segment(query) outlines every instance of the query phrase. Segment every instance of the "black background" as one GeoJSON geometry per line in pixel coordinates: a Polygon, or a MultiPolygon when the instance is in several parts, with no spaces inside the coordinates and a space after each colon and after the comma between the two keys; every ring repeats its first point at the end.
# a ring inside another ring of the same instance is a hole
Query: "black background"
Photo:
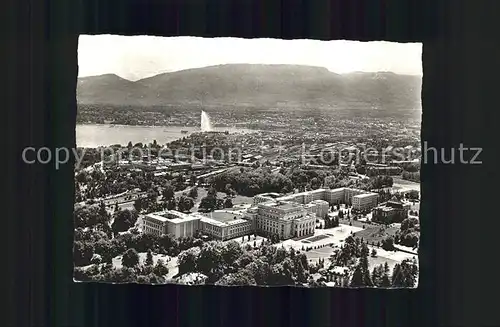
{"type": "Polygon", "coordinates": [[[498,204],[494,164],[498,78],[497,15],[500,11],[499,1],[410,1],[406,0],[366,1],[345,0],[263,1],[252,0],[226,1],[191,0],[167,1],[23,1],[12,2],[1,20],[12,32],[3,32],[7,42],[1,51],[8,56],[2,66],[7,82],[4,91],[6,146],[1,158],[8,165],[2,176],[5,228],[2,239],[9,243],[2,248],[7,262],[2,269],[8,273],[3,293],[7,301],[2,307],[7,326],[187,326],[200,324],[218,326],[362,326],[500,326],[496,309],[499,275],[496,269],[498,257],[498,204]],[[416,290],[367,290],[280,288],[235,288],[82,284],[72,283],[72,251],[73,169],[70,163],[56,171],[53,165],[25,165],[20,154],[24,147],[75,147],[77,48],[79,33],[92,34],[216,36],[372,40],[423,42],[422,140],[435,147],[483,147],[482,165],[423,165],[422,170],[422,231],[420,263],[420,287],[416,290]]]}

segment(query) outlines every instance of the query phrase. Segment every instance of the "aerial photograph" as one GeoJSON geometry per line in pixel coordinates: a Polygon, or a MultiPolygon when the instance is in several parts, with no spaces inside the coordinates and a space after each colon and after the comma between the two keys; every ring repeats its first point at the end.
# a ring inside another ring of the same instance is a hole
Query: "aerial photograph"
{"type": "Polygon", "coordinates": [[[413,43],[225,38],[83,35],[79,37],[78,62],[74,208],[73,281],[81,282],[275,287],[416,288],[419,282],[420,203],[422,43],[413,43]]]}

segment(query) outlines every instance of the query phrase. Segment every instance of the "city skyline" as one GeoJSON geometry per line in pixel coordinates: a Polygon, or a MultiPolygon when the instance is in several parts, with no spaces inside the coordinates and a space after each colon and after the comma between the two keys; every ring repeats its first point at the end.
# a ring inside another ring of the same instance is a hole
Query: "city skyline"
{"type": "Polygon", "coordinates": [[[246,63],[251,64],[282,64],[303,65],[324,67],[335,73],[341,74],[353,72],[379,72],[384,71],[408,75],[422,75],[421,55],[422,51],[422,43],[365,42],[340,40],[334,41],[302,40],[222,38],[172,37],[100,35],[96,36],[82,35],[79,40],[78,55],[79,77],[113,74],[133,81],[163,73],[224,64],[246,63]]]}

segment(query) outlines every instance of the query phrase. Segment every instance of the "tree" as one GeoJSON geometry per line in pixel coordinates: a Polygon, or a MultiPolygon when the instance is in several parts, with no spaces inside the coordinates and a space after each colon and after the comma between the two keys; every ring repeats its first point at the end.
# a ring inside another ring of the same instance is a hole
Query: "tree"
{"type": "Polygon", "coordinates": [[[372,249],[371,254],[372,257],[376,257],[377,255],[377,251],[374,249],[372,249]]]}
{"type": "Polygon", "coordinates": [[[394,249],[394,241],[393,237],[389,236],[383,240],[382,241],[381,247],[385,250],[389,251],[393,251],[394,249]]]}
{"type": "Polygon", "coordinates": [[[225,203],[224,199],[221,199],[217,198],[216,201],[216,209],[223,209],[224,207],[224,203],[225,203]]]}
{"type": "Polygon", "coordinates": [[[191,210],[192,207],[193,209],[194,203],[194,199],[183,195],[179,198],[178,203],[178,210],[182,212],[187,212],[191,210]]]}
{"type": "Polygon", "coordinates": [[[386,287],[386,288],[391,286],[391,281],[389,275],[389,267],[387,262],[385,262],[383,270],[383,274],[382,274],[380,286],[382,287],[386,287]]]}
{"type": "Polygon", "coordinates": [[[173,186],[175,190],[181,190],[185,188],[185,185],[184,176],[179,174],[174,180],[173,186]]]}
{"type": "Polygon", "coordinates": [[[271,274],[271,269],[270,264],[266,262],[259,258],[249,264],[246,268],[251,273],[255,280],[258,286],[259,285],[267,285],[269,281],[269,278],[271,274]]]}
{"type": "Polygon", "coordinates": [[[167,210],[175,210],[177,206],[177,203],[174,197],[170,198],[166,203],[166,206],[167,210]]]}
{"type": "Polygon", "coordinates": [[[147,255],[145,263],[146,266],[152,266],[154,264],[153,259],[152,251],[150,250],[148,250],[147,253],[147,255]]]}
{"type": "Polygon", "coordinates": [[[235,267],[238,267],[239,269],[247,267],[248,265],[256,260],[256,258],[252,252],[251,253],[252,248],[250,246],[250,250],[246,252],[245,252],[237,259],[235,263],[235,267]]]}
{"type": "Polygon", "coordinates": [[[191,272],[195,272],[197,268],[197,263],[198,257],[200,253],[200,249],[198,248],[191,248],[183,252],[178,256],[178,260],[179,274],[182,274],[191,272]]]}
{"type": "Polygon", "coordinates": [[[368,267],[368,259],[366,255],[362,255],[359,262],[354,271],[353,276],[351,280],[350,286],[353,287],[369,287],[373,286],[373,284],[368,267]]]}
{"type": "Polygon", "coordinates": [[[197,262],[196,263],[197,267],[197,271],[202,273],[207,276],[209,281],[213,281],[214,282],[220,278],[223,274],[223,270],[225,265],[225,261],[222,254],[221,244],[213,242],[209,242],[204,244],[200,251],[197,262]]]}
{"type": "Polygon", "coordinates": [[[201,199],[199,206],[200,211],[205,212],[210,212],[216,210],[217,206],[217,199],[213,197],[208,197],[208,196],[201,199]]]}
{"type": "Polygon", "coordinates": [[[396,264],[393,270],[392,279],[392,287],[405,288],[410,288],[415,286],[418,273],[418,267],[415,261],[412,261],[408,259],[404,259],[400,264],[396,264]]]}
{"type": "Polygon", "coordinates": [[[134,226],[137,220],[138,216],[137,212],[126,209],[124,210],[120,210],[114,213],[114,220],[112,225],[112,229],[115,234],[126,231],[130,228],[134,226]]]}
{"type": "Polygon", "coordinates": [[[196,199],[198,196],[198,188],[196,186],[191,188],[188,194],[188,196],[194,199],[196,199]]]}
{"type": "Polygon", "coordinates": [[[94,249],[93,245],[86,242],[79,241],[75,241],[77,242],[74,242],[73,253],[74,265],[77,266],[84,266],[90,264],[92,258],[94,254],[94,249]]]}
{"type": "Polygon", "coordinates": [[[226,208],[232,208],[233,206],[233,205],[232,201],[230,197],[227,197],[224,201],[223,207],[226,208]]]}
{"type": "Polygon", "coordinates": [[[105,201],[101,201],[99,205],[99,211],[98,213],[101,219],[100,220],[101,223],[108,223],[108,222],[110,218],[110,214],[107,212],[105,203],[103,202],[105,201]]]}
{"type": "Polygon", "coordinates": [[[235,273],[230,273],[221,277],[215,284],[215,285],[226,286],[238,286],[257,285],[257,284],[251,273],[245,270],[243,270],[243,271],[235,273]]]}
{"type": "Polygon", "coordinates": [[[78,208],[74,211],[74,219],[76,228],[81,227],[83,228],[88,227],[93,227],[99,224],[107,223],[107,218],[102,216],[100,213],[100,207],[93,205],[91,206],[86,206],[78,208]]]}
{"type": "Polygon", "coordinates": [[[212,198],[216,198],[217,196],[217,191],[214,187],[210,187],[207,192],[207,197],[212,198]]]}
{"type": "Polygon", "coordinates": [[[139,261],[139,256],[136,250],[132,248],[130,249],[129,249],[123,254],[122,261],[122,265],[125,267],[132,268],[138,265],[139,261]]]}
{"type": "Polygon", "coordinates": [[[106,239],[101,239],[99,240],[93,244],[94,246],[94,251],[95,253],[100,255],[103,263],[112,263],[112,258],[118,254],[115,247],[114,248],[113,243],[106,239]]]}
{"type": "Polygon", "coordinates": [[[162,191],[162,193],[163,201],[167,202],[175,197],[175,191],[173,186],[169,183],[165,185],[162,191]]]}
{"type": "Polygon", "coordinates": [[[419,192],[416,190],[412,190],[407,193],[408,197],[408,199],[413,200],[418,200],[419,198],[419,192]]]}
{"type": "Polygon", "coordinates": [[[138,212],[142,212],[142,211],[145,207],[146,204],[144,202],[142,198],[139,198],[134,201],[134,209],[138,212]]]}
{"type": "Polygon", "coordinates": [[[229,241],[222,246],[221,251],[221,255],[227,267],[232,266],[234,263],[243,253],[239,244],[235,241],[229,241]]]}
{"type": "Polygon", "coordinates": [[[419,222],[417,218],[413,218],[413,217],[411,218],[407,218],[402,221],[401,224],[400,230],[403,231],[405,231],[416,226],[419,222]]]}
{"type": "Polygon", "coordinates": [[[231,184],[227,183],[229,184],[226,184],[224,191],[226,193],[227,197],[230,197],[234,195],[234,191],[231,185],[231,184]]]}
{"type": "Polygon", "coordinates": [[[374,267],[374,268],[372,272],[371,278],[374,285],[374,286],[379,287],[380,287],[382,282],[381,282],[383,271],[383,266],[381,265],[374,267]]]}
{"type": "Polygon", "coordinates": [[[414,248],[417,247],[419,240],[419,233],[414,231],[410,232],[404,233],[399,236],[399,242],[401,245],[414,248]]]}
{"type": "Polygon", "coordinates": [[[158,259],[156,264],[153,269],[153,273],[157,276],[163,276],[167,274],[168,274],[169,271],[167,267],[162,259],[158,259]]]}
{"type": "Polygon", "coordinates": [[[75,178],[78,183],[84,183],[86,182],[88,178],[88,174],[84,171],[80,171],[76,176],[75,178]]]}

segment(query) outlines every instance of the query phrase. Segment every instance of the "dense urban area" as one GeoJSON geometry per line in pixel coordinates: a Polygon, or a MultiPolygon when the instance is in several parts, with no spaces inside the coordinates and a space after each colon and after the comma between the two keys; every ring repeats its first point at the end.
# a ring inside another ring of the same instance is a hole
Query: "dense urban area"
{"type": "MultiPolygon", "coordinates": [[[[249,132],[202,131],[190,133],[165,145],[151,139],[149,144],[131,142],[95,148],[78,148],[81,158],[75,169],[74,249],[75,281],[130,282],[154,284],[276,285],[358,287],[416,287],[418,283],[418,248],[420,236],[420,118],[411,111],[387,114],[382,111],[321,111],[308,114],[302,111],[292,111],[285,115],[280,110],[210,110],[215,127],[238,127],[254,130],[249,132]]],[[[83,123],[178,126],[200,126],[200,108],[143,111],[132,108],[98,108],[87,106],[79,109],[78,122],[83,123]]]]}

